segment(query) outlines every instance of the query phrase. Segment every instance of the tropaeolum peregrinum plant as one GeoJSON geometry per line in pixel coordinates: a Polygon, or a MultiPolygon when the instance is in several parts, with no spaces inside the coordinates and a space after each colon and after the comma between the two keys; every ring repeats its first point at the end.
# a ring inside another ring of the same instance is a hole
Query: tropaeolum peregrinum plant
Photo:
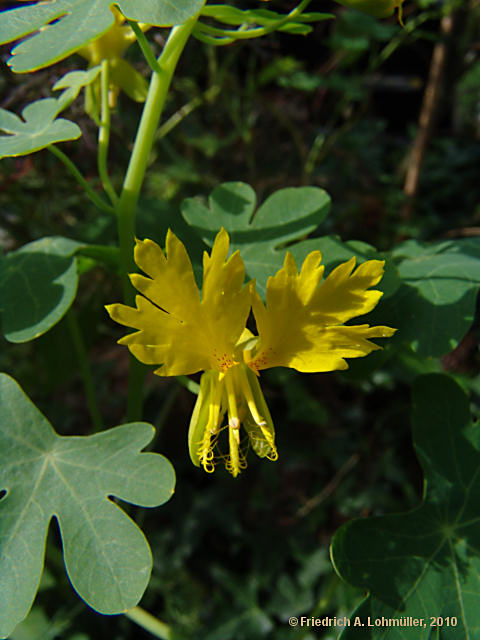
{"type": "MultiPolygon", "coordinates": [[[[157,366],[156,373],[165,377],[203,372],[189,431],[190,456],[194,464],[211,473],[220,460],[235,477],[245,468],[249,447],[262,458],[277,460],[274,426],[259,384],[260,372],[271,367],[288,367],[306,373],[346,369],[349,358],[360,358],[381,347],[370,340],[392,336],[398,326],[395,349],[403,341],[403,357],[443,355],[464,336],[473,319],[480,249],[476,239],[452,240],[431,246],[405,243],[387,257],[388,275],[382,281],[383,265],[372,246],[342,243],[336,236],[305,239],[323,220],[325,197],[315,205],[312,191],[303,206],[291,191],[277,190],[255,214],[252,200],[245,189],[219,188],[210,208],[183,207],[184,220],[209,244],[222,224],[232,233],[232,244],[243,251],[229,256],[229,236],[220,230],[209,255],[205,253],[202,291],[197,288],[188,252],[172,231],[167,236],[165,253],[151,240],[137,241],[135,260],[146,275],[132,274],[132,282],[139,292],[136,309],[127,276],[133,269],[136,209],[162,113],[181,52],[192,37],[217,47],[279,31],[307,35],[314,22],[334,18],[330,13],[306,12],[312,0],[301,0],[286,14],[277,13],[274,2],[245,8],[200,0],[46,0],[0,12],[0,43],[19,41],[7,63],[14,72],[33,72],[73,55],[88,71],[69,71],[52,87],[62,93],[25,106],[22,115],[0,109],[0,157],[25,155],[47,147],[73,175],[97,209],[114,216],[118,225],[118,246],[75,243],[65,238],[43,239],[0,258],[0,308],[5,336],[12,342],[25,342],[46,332],[65,316],[72,335],[79,331],[71,309],[78,283],[78,255],[111,265],[123,280],[124,303],[108,306],[113,319],[138,331],[120,339],[140,361],[157,366]],[[93,186],[58,145],[81,137],[80,127],[62,116],[85,88],[87,112],[98,126],[98,185],[93,186]],[[123,180],[111,168],[110,117],[119,89],[138,102],[145,101],[138,131],[125,133],[134,142],[123,180]],[[385,302],[369,325],[351,322],[374,309],[382,294],[375,286],[384,288],[385,302]],[[144,79],[126,59],[138,46],[145,57],[144,79]],[[264,303],[265,282],[245,282],[244,260],[250,276],[270,272],[264,303]],[[158,27],[170,27],[163,46],[148,40],[158,27]],[[323,278],[322,259],[330,268],[354,254],[365,261],[355,269],[355,259],[347,259],[323,278]],[[282,268],[276,259],[288,244],[282,268]],[[265,249],[260,270],[254,260],[265,249]]],[[[60,436],[36,413],[11,379],[0,379],[4,407],[0,413],[2,452],[0,496],[0,576],[0,635],[10,635],[15,624],[25,616],[37,589],[43,562],[46,531],[52,516],[60,522],[67,572],[81,597],[101,613],[123,613],[151,630],[137,604],[148,582],[152,559],[144,536],[108,496],[152,507],[171,496],[174,476],[168,463],[156,454],[140,453],[154,431],[142,422],[142,370],[132,358],[128,381],[126,424],[92,436],[60,436]]],[[[376,559],[364,557],[360,576],[354,550],[366,546],[356,524],[348,540],[352,556],[333,559],[353,584],[380,584],[372,600],[384,607],[383,576],[376,559]]],[[[401,15],[404,0],[338,0],[342,4],[376,16],[401,15]]],[[[406,550],[404,566],[418,568],[415,589],[425,574],[420,557],[433,557],[427,538],[421,538],[425,556],[406,550]]],[[[431,459],[450,442],[442,421],[437,421],[431,459]]],[[[412,598],[406,598],[392,616],[412,611],[412,598]]],[[[161,219],[158,228],[181,230],[180,223],[161,219]]],[[[472,612],[478,601],[471,583],[466,584],[472,612]]],[[[447,385],[443,387],[446,408],[457,406],[453,400],[447,385]]],[[[175,635],[160,622],[159,638],[175,635]]],[[[464,601],[459,599],[453,614],[460,616],[464,601]]],[[[478,463],[471,450],[463,452],[471,456],[469,469],[478,463]]],[[[430,613],[440,612],[432,595],[430,613]]],[[[88,398],[88,374],[82,373],[88,398]]],[[[432,393],[424,415],[435,401],[432,393]]],[[[463,553],[463,537],[455,547],[463,553]]],[[[452,429],[457,415],[448,415],[452,429]]],[[[412,528],[421,521],[412,514],[412,528]]],[[[183,119],[182,110],[170,120],[183,119]]]]}
{"type": "Polygon", "coordinates": [[[135,262],[149,277],[138,274],[131,274],[131,282],[142,295],[136,297],[136,309],[119,303],[106,307],[113,320],[139,330],[120,339],[142,363],[160,365],[155,373],[161,376],[186,375],[204,371],[189,430],[189,448],[192,461],[209,472],[214,471],[216,459],[224,459],[227,470],[235,477],[246,467],[246,450],[249,443],[258,456],[274,460],[278,457],[272,420],[258,381],[259,370],[280,366],[290,367],[301,372],[324,372],[348,368],[345,358],[362,357],[379,348],[370,338],[392,336],[395,329],[386,326],[348,325],[344,323],[373,309],[382,295],[381,291],[369,289],[381,281],[384,261],[368,260],[355,269],[355,257],[336,267],[322,283],[321,251],[313,251],[306,257],[299,273],[293,256],[287,251],[282,269],[267,280],[266,305],[262,301],[252,281],[244,285],[245,269],[239,250],[227,259],[229,248],[229,234],[223,228],[217,235],[210,255],[204,252],[202,296],[196,284],[191,262],[183,243],[171,232],[166,233],[166,255],[152,240],[136,241],[135,262]],[[223,430],[227,430],[228,454],[215,449],[223,430]],[[253,334],[246,326],[251,310],[255,318],[258,335],[253,334]],[[241,425],[248,438],[241,437],[241,425]],[[223,427],[225,413],[229,418],[223,427]]]}

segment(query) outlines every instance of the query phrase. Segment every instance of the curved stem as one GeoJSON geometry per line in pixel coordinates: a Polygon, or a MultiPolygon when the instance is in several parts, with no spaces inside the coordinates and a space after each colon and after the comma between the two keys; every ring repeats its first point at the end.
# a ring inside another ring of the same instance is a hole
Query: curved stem
{"type": "Polygon", "coordinates": [[[118,201],[118,196],[115,191],[108,175],[107,162],[108,151],[110,135],[110,116],[109,93],[109,76],[110,64],[108,59],[103,59],[101,65],[101,119],[98,137],[98,151],[97,162],[99,175],[104,189],[114,206],[118,201]]]}
{"type": "Polygon", "coordinates": [[[148,93],[123,186],[119,202],[117,207],[119,240],[122,260],[124,299],[127,304],[133,301],[133,290],[126,275],[134,269],[133,250],[135,231],[135,213],[139,195],[147,167],[149,154],[153,145],[154,137],[166,99],[171,80],[179,58],[195,24],[197,17],[189,19],[185,24],[173,27],[161,55],[158,59],[159,72],[153,72],[148,93]]]}
{"type": "Polygon", "coordinates": [[[102,418],[96,400],[95,387],[87,353],[76,314],[73,308],[70,308],[65,317],[71,337],[83,382],[87,405],[92,421],[94,433],[102,430],[102,418]]]}
{"type": "Polygon", "coordinates": [[[77,167],[70,159],[70,158],[54,145],[50,145],[46,148],[63,163],[83,189],[88,197],[96,207],[103,211],[111,214],[115,213],[114,209],[97,194],[88,183],[77,167]]]}
{"type": "Polygon", "coordinates": [[[165,640],[172,640],[173,637],[171,628],[140,607],[137,606],[124,612],[124,615],[137,624],[156,637],[165,640]]]}
{"type": "Polygon", "coordinates": [[[222,45],[230,44],[239,39],[250,39],[263,36],[277,29],[300,15],[304,10],[310,4],[311,0],[302,0],[295,8],[282,18],[276,21],[272,21],[269,25],[250,29],[246,29],[244,24],[238,30],[223,29],[210,26],[200,22],[196,23],[194,35],[201,40],[211,44],[222,45]],[[211,36],[218,36],[212,38],[211,36]]]}

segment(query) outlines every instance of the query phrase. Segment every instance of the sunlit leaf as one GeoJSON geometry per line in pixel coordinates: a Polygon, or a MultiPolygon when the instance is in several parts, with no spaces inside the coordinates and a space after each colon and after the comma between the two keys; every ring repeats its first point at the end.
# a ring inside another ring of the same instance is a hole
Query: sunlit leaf
{"type": "Polygon", "coordinates": [[[94,609],[105,614],[120,613],[137,604],[148,583],[152,565],[151,552],[143,533],[111,498],[113,496],[129,503],[150,507],[161,505],[172,496],[174,484],[174,473],[169,461],[156,453],[139,453],[153,438],[154,428],[147,423],[131,423],[92,436],[64,437],[58,435],[13,379],[0,373],[0,491],[6,492],[0,501],[0,637],[5,638],[28,613],[37,591],[43,568],[46,537],[51,519],[55,516],[61,533],[66,570],[75,591],[94,609]]]}
{"type": "MultiPolygon", "coordinates": [[[[35,35],[16,46],[8,63],[14,72],[24,72],[31,71],[47,66],[64,58],[103,34],[111,27],[114,21],[110,0],[51,0],[0,12],[0,44],[8,43],[31,34],[36,31],[35,35]]],[[[117,4],[124,15],[133,20],[159,26],[167,26],[183,23],[198,12],[204,4],[205,0],[132,0],[117,0],[117,4]]]]}
{"type": "Polygon", "coordinates": [[[25,155],[46,147],[51,144],[63,141],[76,139],[81,136],[81,131],[78,125],[65,119],[56,117],[63,105],[58,101],[52,98],[47,98],[36,101],[27,105],[22,112],[22,118],[7,110],[0,108],[0,130],[7,134],[0,137],[0,158],[4,157],[25,155]]]}
{"type": "Polygon", "coordinates": [[[101,67],[97,66],[85,71],[79,70],[69,72],[57,81],[53,87],[53,90],[57,90],[64,89],[61,95],[60,100],[62,106],[74,100],[83,87],[87,86],[94,82],[100,73],[101,67]]]}

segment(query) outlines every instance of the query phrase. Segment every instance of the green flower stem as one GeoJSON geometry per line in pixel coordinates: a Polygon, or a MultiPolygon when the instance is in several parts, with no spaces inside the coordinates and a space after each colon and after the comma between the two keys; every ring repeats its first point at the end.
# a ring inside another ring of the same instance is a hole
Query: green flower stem
{"type": "Polygon", "coordinates": [[[97,432],[101,430],[103,426],[100,412],[97,404],[94,383],[87,353],[76,314],[73,308],[70,308],[66,315],[66,320],[78,362],[80,371],[83,381],[87,405],[92,421],[94,431],[97,432]]]}
{"type": "Polygon", "coordinates": [[[137,606],[126,611],[124,615],[137,624],[156,637],[165,640],[172,640],[173,636],[171,628],[166,624],[160,621],[142,608],[137,606]]]}
{"type": "Polygon", "coordinates": [[[46,148],[63,163],[83,189],[88,197],[97,208],[110,214],[114,214],[115,210],[96,193],[88,183],[74,163],[59,149],[55,145],[50,145],[46,148]]]}
{"type": "Polygon", "coordinates": [[[114,206],[118,203],[118,197],[108,175],[107,162],[110,133],[110,116],[109,93],[109,76],[110,64],[108,59],[103,59],[101,65],[101,119],[98,137],[98,153],[97,162],[99,175],[104,189],[114,206]]]}
{"type": "Polygon", "coordinates": [[[148,368],[137,360],[131,353],[129,356],[129,376],[127,394],[127,413],[126,411],[127,422],[134,422],[140,420],[142,416],[143,408],[144,384],[145,378],[148,368]]]}
{"type": "Polygon", "coordinates": [[[129,25],[135,34],[138,43],[146,60],[152,71],[158,73],[160,69],[159,65],[151,48],[143,32],[136,21],[131,20],[127,20],[129,25]]]}
{"type": "MultiPolygon", "coordinates": [[[[163,50],[157,61],[158,71],[153,71],[147,97],[140,122],[116,211],[117,213],[124,303],[132,305],[134,300],[134,292],[127,275],[135,269],[133,254],[135,231],[135,216],[138,200],[148,163],[149,156],[176,65],[197,20],[199,16],[195,16],[182,25],[173,26],[163,50]]],[[[129,381],[127,396],[127,421],[133,421],[141,419],[143,399],[143,383],[146,369],[131,356],[130,362],[129,381]]]]}
{"type": "Polygon", "coordinates": [[[198,395],[200,390],[200,385],[192,380],[186,376],[182,375],[178,375],[180,376],[176,376],[177,381],[183,386],[188,389],[191,393],[198,395]]]}
{"type": "Polygon", "coordinates": [[[152,74],[150,85],[139,126],[117,209],[118,219],[118,228],[123,271],[124,301],[128,304],[133,302],[133,290],[126,275],[134,270],[133,251],[135,231],[135,213],[139,195],[147,167],[149,154],[153,144],[155,134],[165,102],[175,68],[179,58],[196,22],[197,17],[192,17],[185,24],[173,27],[163,50],[157,61],[160,70],[152,74]]]}

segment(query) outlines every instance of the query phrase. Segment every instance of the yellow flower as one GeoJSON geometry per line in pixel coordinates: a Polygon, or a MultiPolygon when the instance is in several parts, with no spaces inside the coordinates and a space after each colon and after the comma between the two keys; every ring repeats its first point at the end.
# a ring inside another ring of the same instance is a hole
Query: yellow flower
{"type": "Polygon", "coordinates": [[[246,465],[246,452],[248,443],[259,456],[274,460],[278,457],[272,420],[258,381],[259,371],[270,367],[285,366],[304,372],[322,372],[348,368],[345,358],[361,357],[380,347],[369,341],[373,337],[390,337],[395,330],[386,326],[344,325],[349,319],[372,311],[383,293],[370,289],[381,280],[384,262],[376,260],[367,261],[354,270],[355,258],[337,267],[322,283],[323,270],[320,251],[313,251],[306,257],[299,273],[292,255],[287,251],[283,267],[268,280],[265,306],[256,290],[254,281],[244,284],[245,267],[238,251],[228,258],[229,235],[223,228],[217,235],[210,255],[204,252],[202,294],[197,288],[190,259],[183,244],[170,230],[167,234],[165,254],[152,240],[136,241],[135,262],[147,275],[133,274],[130,279],[138,292],[135,309],[119,303],[106,308],[114,320],[138,331],[119,339],[141,363],[161,365],[154,373],[161,376],[186,375],[204,370],[189,430],[189,446],[192,462],[209,472],[213,471],[217,459],[223,459],[227,468],[235,477],[246,465]],[[251,333],[245,326],[251,310],[255,318],[258,336],[251,333]],[[228,442],[228,453],[221,454],[218,442],[224,431],[228,442]]]}
{"type": "MultiPolygon", "coordinates": [[[[115,20],[109,30],[86,46],[80,48],[77,53],[89,61],[89,68],[99,65],[104,60],[109,60],[110,68],[109,104],[112,109],[115,105],[120,90],[124,91],[133,101],[144,102],[148,91],[148,84],[144,77],[134,69],[132,65],[122,58],[125,51],[136,40],[136,36],[130,26],[124,24],[125,18],[114,6],[112,10],[115,20]]],[[[100,79],[97,78],[89,94],[87,92],[86,109],[87,113],[92,114],[97,112],[100,98],[100,79]]],[[[147,24],[138,26],[144,31],[149,28],[147,24]]]]}

